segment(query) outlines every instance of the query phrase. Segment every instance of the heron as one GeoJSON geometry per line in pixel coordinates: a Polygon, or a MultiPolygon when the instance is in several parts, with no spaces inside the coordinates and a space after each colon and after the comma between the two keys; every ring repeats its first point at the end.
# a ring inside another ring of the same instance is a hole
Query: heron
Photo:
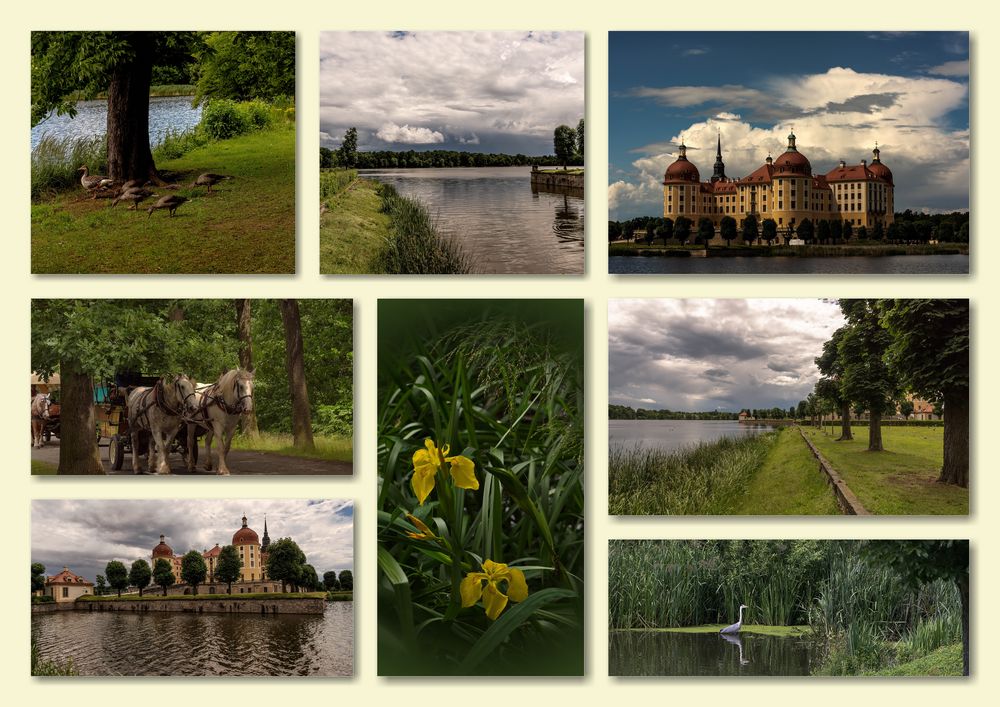
{"type": "Polygon", "coordinates": [[[739,620],[735,623],[720,630],[720,634],[736,634],[740,632],[743,620],[743,610],[749,608],[747,605],[741,604],[739,608],[739,620]]]}

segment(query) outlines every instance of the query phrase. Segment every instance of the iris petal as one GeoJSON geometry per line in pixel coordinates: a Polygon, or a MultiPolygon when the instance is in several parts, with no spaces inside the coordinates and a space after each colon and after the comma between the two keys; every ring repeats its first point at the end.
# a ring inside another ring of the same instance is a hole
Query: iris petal
{"type": "Polygon", "coordinates": [[[430,470],[425,467],[416,469],[411,478],[411,486],[417,498],[420,505],[422,505],[427,497],[434,488],[435,484],[435,473],[432,467],[430,470]]]}
{"type": "Polygon", "coordinates": [[[462,600],[462,606],[466,608],[475,605],[482,595],[482,580],[485,576],[481,573],[470,573],[460,582],[460,592],[462,600]]]}
{"type": "Polygon", "coordinates": [[[510,568],[509,571],[507,592],[509,597],[512,601],[519,602],[524,601],[528,595],[528,589],[524,575],[521,570],[514,568],[510,568]]]}
{"type": "Polygon", "coordinates": [[[475,467],[474,462],[469,458],[459,455],[445,459],[451,464],[451,474],[456,486],[464,489],[479,490],[479,483],[474,471],[475,467]]]}
{"type": "Polygon", "coordinates": [[[508,601],[508,597],[501,593],[496,586],[495,582],[489,581],[483,592],[483,602],[487,617],[491,620],[496,620],[504,609],[508,601]]]}

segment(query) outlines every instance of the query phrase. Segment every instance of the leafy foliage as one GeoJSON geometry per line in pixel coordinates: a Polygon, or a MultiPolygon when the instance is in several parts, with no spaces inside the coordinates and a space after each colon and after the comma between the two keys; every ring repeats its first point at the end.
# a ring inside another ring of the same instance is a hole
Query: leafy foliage
{"type": "Polygon", "coordinates": [[[203,583],[207,577],[208,571],[207,566],[201,553],[196,550],[191,550],[182,557],[181,564],[181,579],[192,587],[193,593],[197,594],[197,585],[203,583]]]}
{"type": "Polygon", "coordinates": [[[150,583],[152,576],[152,572],[148,563],[143,559],[137,559],[132,563],[128,577],[128,583],[138,589],[141,597],[143,591],[150,583]]]}
{"type": "Polygon", "coordinates": [[[276,31],[211,32],[202,34],[203,45],[199,52],[199,76],[197,84],[196,100],[200,101],[206,97],[245,101],[257,98],[267,101],[293,98],[295,94],[295,33],[276,31]]]}
{"type": "Polygon", "coordinates": [[[121,591],[127,587],[129,582],[128,571],[123,563],[117,560],[114,560],[107,563],[105,573],[108,582],[112,590],[116,591],[118,596],[121,596],[121,591]]]}
{"type": "Polygon", "coordinates": [[[45,581],[45,566],[40,563],[31,563],[31,591],[34,592],[44,589],[45,581]]]}
{"type": "Polygon", "coordinates": [[[158,558],[154,564],[153,571],[153,580],[163,591],[165,596],[167,589],[175,583],[175,577],[170,562],[163,558],[158,558]]]}
{"type": "Polygon", "coordinates": [[[905,386],[930,402],[941,402],[946,391],[969,391],[970,323],[969,301],[964,299],[897,299],[880,301],[881,322],[892,337],[892,342],[885,354],[905,386]]]}
{"type": "Polygon", "coordinates": [[[227,584],[228,593],[232,594],[232,589],[231,585],[239,579],[242,565],[237,549],[232,545],[227,545],[222,548],[216,561],[214,573],[215,580],[227,584]]]}
{"type": "Polygon", "coordinates": [[[306,557],[298,545],[290,538],[282,538],[270,544],[268,551],[267,568],[267,574],[269,578],[282,582],[283,590],[286,584],[298,585],[302,577],[303,567],[306,563],[306,557]]]}

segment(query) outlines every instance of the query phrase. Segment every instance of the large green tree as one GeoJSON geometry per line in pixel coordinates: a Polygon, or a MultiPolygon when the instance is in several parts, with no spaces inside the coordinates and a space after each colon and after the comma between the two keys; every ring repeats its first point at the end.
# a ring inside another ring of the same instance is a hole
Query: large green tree
{"type": "Polygon", "coordinates": [[[181,579],[191,586],[193,595],[198,595],[198,585],[204,582],[207,576],[207,566],[201,553],[195,550],[191,550],[182,557],[181,564],[181,579]]]}
{"type": "Polygon", "coordinates": [[[891,342],[886,352],[888,362],[905,387],[930,402],[944,404],[944,460],[939,481],[964,487],[968,487],[969,465],[970,311],[967,299],[897,299],[880,301],[882,315],[881,320],[891,337],[891,342]]]}
{"type": "Polygon", "coordinates": [[[580,161],[584,161],[585,151],[585,122],[584,118],[581,118],[578,123],[575,133],[577,154],[580,161]]]}
{"type": "Polygon", "coordinates": [[[199,67],[196,101],[208,97],[242,101],[256,99],[271,101],[281,98],[295,98],[295,33],[290,31],[229,31],[203,33],[203,44],[198,51],[199,67]]]}
{"type": "Polygon", "coordinates": [[[838,357],[842,362],[841,389],[845,397],[869,412],[869,451],[883,451],[881,420],[884,414],[895,410],[895,404],[902,392],[896,369],[888,364],[886,356],[892,343],[892,336],[882,325],[880,318],[881,311],[878,301],[861,299],[841,299],[840,306],[847,323],[838,345],[838,357]]]}
{"type": "Polygon", "coordinates": [[[341,588],[339,583],[336,571],[326,571],[323,575],[323,585],[327,591],[335,591],[341,588]]]}
{"type": "Polygon", "coordinates": [[[715,228],[710,218],[702,217],[698,223],[697,239],[698,243],[707,246],[715,234],[715,228]]]}
{"type": "Polygon", "coordinates": [[[356,127],[351,127],[346,131],[340,147],[337,151],[338,158],[340,166],[345,167],[355,167],[357,159],[358,133],[356,127]]]}
{"type": "Polygon", "coordinates": [[[106,594],[108,589],[106,579],[103,575],[97,574],[95,580],[95,596],[102,596],[106,594]]]}
{"type": "Polygon", "coordinates": [[[114,560],[108,562],[105,569],[105,574],[109,584],[112,589],[117,592],[119,598],[123,589],[128,588],[129,580],[128,570],[121,561],[114,560]]]}
{"type": "Polygon", "coordinates": [[[232,595],[232,583],[239,579],[242,565],[237,549],[232,545],[226,545],[221,550],[216,562],[214,575],[216,580],[227,584],[227,593],[232,595]]]}
{"type": "MultiPolygon", "coordinates": [[[[821,355],[814,360],[820,372],[824,376],[821,394],[829,399],[840,411],[842,431],[838,441],[853,440],[851,425],[851,400],[843,393],[842,382],[844,370],[844,361],[840,357],[840,344],[846,329],[842,327],[834,332],[830,339],[824,342],[821,355]]],[[[821,386],[817,385],[818,391],[821,386]]]]}
{"type": "Polygon", "coordinates": [[[38,563],[31,563],[31,591],[34,592],[43,590],[45,585],[45,568],[44,564],[38,563]]]}
{"type": "Polygon", "coordinates": [[[727,245],[730,245],[733,240],[737,238],[737,224],[734,218],[730,216],[724,216],[720,222],[720,235],[722,239],[726,241],[727,245]]]}
{"type": "Polygon", "coordinates": [[[296,585],[301,577],[303,567],[306,563],[306,556],[295,542],[290,538],[282,538],[270,544],[268,551],[267,568],[267,577],[282,582],[282,592],[287,591],[286,584],[296,585]]]}
{"type": "Polygon", "coordinates": [[[156,560],[153,569],[153,582],[162,589],[164,597],[166,596],[168,588],[174,584],[176,580],[171,564],[169,561],[161,557],[156,560]]]}
{"type": "Polygon", "coordinates": [[[312,431],[310,405],[305,370],[302,329],[300,312],[297,300],[285,299],[280,301],[286,346],[286,368],[292,405],[292,429],[294,446],[306,450],[311,450],[315,448],[312,431]]]}
{"type": "Polygon", "coordinates": [[[759,228],[757,218],[754,214],[750,214],[744,218],[742,224],[742,238],[747,245],[751,245],[756,241],[759,236],[759,228]]]}
{"type": "Polygon", "coordinates": [[[342,570],[339,575],[338,579],[342,589],[349,591],[353,591],[353,574],[351,570],[342,570]]]}
{"type": "Polygon", "coordinates": [[[143,559],[137,559],[132,564],[129,572],[128,579],[129,584],[138,588],[140,597],[142,596],[144,590],[150,583],[152,576],[152,572],[148,563],[143,559]]]}
{"type": "Polygon", "coordinates": [[[558,161],[562,164],[565,170],[573,160],[576,150],[576,132],[572,127],[565,125],[555,127],[553,145],[554,153],[558,161]]]}

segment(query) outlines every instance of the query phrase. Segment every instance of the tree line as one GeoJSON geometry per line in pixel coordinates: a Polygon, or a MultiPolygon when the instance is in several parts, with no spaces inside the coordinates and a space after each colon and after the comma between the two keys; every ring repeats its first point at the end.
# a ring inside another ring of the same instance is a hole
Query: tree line
{"type": "Polygon", "coordinates": [[[851,411],[869,413],[868,450],[876,453],[884,450],[881,428],[882,418],[899,410],[908,416],[912,411],[912,402],[906,400],[907,395],[917,396],[938,406],[944,417],[944,459],[939,482],[968,487],[969,461],[969,354],[970,336],[969,301],[961,299],[843,299],[838,302],[847,322],[823,344],[822,353],[814,360],[822,376],[806,404],[815,415],[834,410],[840,413],[842,430],[839,441],[852,439],[851,411]]]}
{"type": "Polygon", "coordinates": [[[697,412],[690,412],[672,411],[667,409],[649,410],[641,408],[636,409],[623,405],[609,404],[609,419],[640,420],[738,420],[738,413],[719,411],[697,412]]]}

